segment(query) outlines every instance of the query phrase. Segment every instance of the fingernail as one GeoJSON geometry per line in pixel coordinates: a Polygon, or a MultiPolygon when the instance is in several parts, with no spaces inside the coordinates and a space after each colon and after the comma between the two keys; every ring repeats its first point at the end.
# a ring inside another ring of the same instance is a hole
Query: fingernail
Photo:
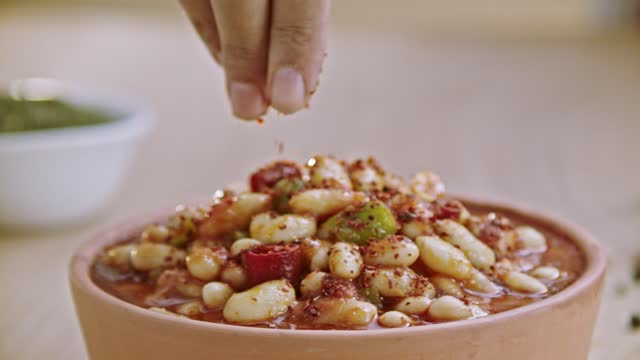
{"type": "Polygon", "coordinates": [[[254,85],[250,83],[240,82],[232,82],[230,86],[230,98],[234,115],[240,118],[245,119],[252,120],[257,118],[264,113],[266,105],[262,95],[258,88],[254,85]]]}
{"type": "Polygon", "coordinates": [[[294,69],[285,67],[277,70],[273,77],[272,84],[271,104],[277,110],[286,114],[295,112],[303,108],[305,103],[305,88],[303,79],[301,74],[294,69]]]}

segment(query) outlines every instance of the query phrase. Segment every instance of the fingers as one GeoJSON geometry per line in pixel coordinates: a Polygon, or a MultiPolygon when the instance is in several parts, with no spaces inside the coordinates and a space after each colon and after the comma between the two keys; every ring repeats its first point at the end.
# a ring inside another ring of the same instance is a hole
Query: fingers
{"type": "Polygon", "coordinates": [[[227,88],[232,105],[233,113],[238,117],[245,119],[256,119],[267,110],[267,104],[263,92],[266,82],[269,18],[270,12],[268,0],[212,0],[213,11],[218,28],[222,51],[222,63],[225,69],[227,81],[227,88]]]}
{"type": "Polygon", "coordinates": [[[197,32],[213,57],[219,64],[221,61],[220,55],[221,48],[216,24],[211,5],[210,0],[179,0],[197,32]]]}
{"type": "Polygon", "coordinates": [[[317,85],[318,78],[325,55],[327,19],[329,14],[330,0],[273,0],[272,7],[272,17],[269,56],[267,93],[273,107],[277,110],[286,114],[295,112],[303,108],[317,85]]]}

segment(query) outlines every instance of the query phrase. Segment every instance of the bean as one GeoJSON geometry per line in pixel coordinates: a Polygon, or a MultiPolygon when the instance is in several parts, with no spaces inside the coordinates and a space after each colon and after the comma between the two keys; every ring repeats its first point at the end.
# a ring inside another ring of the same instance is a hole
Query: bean
{"type": "Polygon", "coordinates": [[[534,294],[539,294],[547,292],[547,287],[541,282],[535,278],[523,273],[515,271],[511,271],[504,273],[501,277],[505,284],[512,289],[519,292],[534,294]]]}
{"type": "Polygon", "coordinates": [[[412,326],[413,320],[408,316],[401,312],[397,311],[388,311],[381,315],[378,320],[381,325],[388,328],[396,328],[412,326]]]}
{"type": "Polygon", "coordinates": [[[234,292],[232,288],[228,284],[220,282],[210,282],[205,285],[202,289],[202,298],[204,303],[206,307],[211,308],[219,308],[223,307],[234,292]]]}
{"type": "Polygon", "coordinates": [[[370,192],[383,190],[385,183],[383,175],[384,173],[379,165],[373,158],[370,158],[365,161],[361,159],[357,160],[349,166],[349,173],[354,189],[361,191],[366,191],[370,192]]]}
{"type": "Polygon", "coordinates": [[[328,241],[306,238],[301,243],[301,249],[311,271],[325,271],[329,269],[329,253],[332,243],[328,241]]]}
{"type": "Polygon", "coordinates": [[[466,257],[463,252],[452,245],[446,242],[434,235],[435,236],[421,236],[416,239],[416,243],[419,249],[422,262],[429,268],[437,272],[459,279],[465,279],[470,276],[473,268],[471,263],[466,257]]]}
{"type": "Polygon", "coordinates": [[[310,168],[310,182],[313,187],[320,188],[335,188],[347,190],[351,190],[352,186],[351,181],[345,169],[341,163],[332,157],[320,156],[315,156],[307,162],[310,168]]]}
{"type": "Polygon", "coordinates": [[[378,240],[373,240],[369,242],[364,251],[363,258],[365,264],[370,265],[401,266],[410,266],[419,258],[419,251],[417,245],[407,237],[400,235],[391,235],[384,239],[378,240]]]}
{"type": "Polygon", "coordinates": [[[231,199],[224,200],[220,203],[212,207],[208,216],[200,226],[198,230],[200,235],[211,238],[230,233],[234,231],[246,229],[254,215],[271,210],[272,204],[272,199],[270,195],[259,193],[241,193],[235,200],[231,199]]]}
{"type": "Polygon", "coordinates": [[[452,220],[444,219],[446,220],[440,220],[435,223],[436,230],[444,234],[443,239],[448,242],[457,247],[461,250],[475,267],[482,270],[488,270],[495,264],[496,260],[495,255],[491,248],[479,240],[464,226],[452,220]]]}
{"type": "Polygon", "coordinates": [[[472,291],[486,295],[498,295],[502,293],[502,289],[490,279],[483,273],[478,270],[474,268],[472,272],[470,277],[464,281],[464,287],[472,291]]]}
{"type": "Polygon", "coordinates": [[[362,270],[363,262],[362,258],[357,245],[349,243],[339,242],[332,246],[329,253],[329,268],[331,273],[337,276],[348,279],[353,279],[359,276],[362,270]]]}
{"type": "Polygon", "coordinates": [[[394,267],[392,268],[388,268],[366,269],[364,273],[364,283],[377,290],[380,295],[392,297],[406,297],[415,294],[416,290],[418,290],[419,278],[411,269],[402,267],[394,267]]]}
{"type": "Polygon", "coordinates": [[[431,304],[428,310],[429,316],[435,319],[449,321],[467,319],[473,317],[473,313],[472,309],[460,300],[452,296],[446,295],[434,300],[431,304]]]}
{"type": "Polygon", "coordinates": [[[195,278],[206,281],[212,280],[218,276],[222,268],[223,261],[215,252],[208,248],[195,248],[186,259],[186,265],[189,272],[195,278]]]}
{"type": "Polygon", "coordinates": [[[167,310],[167,309],[160,307],[151,307],[147,309],[153,312],[174,317],[182,318],[186,318],[188,319],[189,318],[183,315],[177,314],[167,310]]]}
{"type": "Polygon", "coordinates": [[[320,219],[328,217],[340,211],[358,199],[365,199],[365,194],[357,194],[353,192],[336,189],[310,189],[298,193],[292,196],[289,205],[293,213],[304,215],[309,215],[320,219]]]}
{"type": "Polygon", "coordinates": [[[179,305],[175,308],[177,313],[185,316],[192,317],[197,315],[201,312],[200,311],[202,304],[200,301],[191,301],[179,305]]]}
{"type": "Polygon", "coordinates": [[[128,270],[131,266],[131,252],[135,249],[135,245],[131,244],[127,244],[125,245],[120,245],[112,248],[107,251],[102,258],[103,263],[110,266],[118,268],[122,270],[128,270]]]}
{"type": "Polygon", "coordinates": [[[318,271],[313,271],[308,274],[300,283],[300,293],[305,297],[310,297],[318,295],[322,289],[323,281],[328,274],[324,272],[318,271]]]}
{"type": "Polygon", "coordinates": [[[366,327],[374,318],[377,314],[377,308],[372,304],[364,301],[360,301],[352,299],[328,298],[318,298],[313,304],[317,311],[317,316],[314,320],[316,324],[338,326],[348,328],[359,328],[366,327]]]}
{"type": "Polygon", "coordinates": [[[453,296],[460,299],[464,297],[464,293],[462,289],[455,280],[444,276],[440,276],[436,275],[429,278],[436,288],[443,294],[453,296]]]}
{"type": "Polygon", "coordinates": [[[250,235],[264,244],[268,244],[287,243],[313,236],[316,231],[316,222],[314,218],[300,216],[298,215],[285,215],[275,216],[270,213],[262,213],[254,217],[250,226],[250,235]]]}
{"type": "Polygon", "coordinates": [[[427,219],[416,219],[403,224],[401,230],[402,234],[412,239],[416,239],[418,236],[427,235],[433,234],[433,227],[431,222],[427,219]]]}
{"type": "Polygon", "coordinates": [[[291,284],[285,280],[275,280],[263,283],[243,292],[233,294],[228,300],[223,310],[223,315],[225,320],[233,323],[247,325],[260,323],[275,318],[288,312],[290,307],[296,301],[295,290],[291,284]]]}
{"type": "Polygon", "coordinates": [[[170,233],[168,227],[163,225],[151,225],[146,228],[142,233],[140,237],[140,242],[147,242],[164,243],[169,239],[170,233]]]}
{"type": "Polygon", "coordinates": [[[439,176],[432,172],[428,171],[424,171],[416,174],[413,178],[411,182],[411,189],[415,194],[420,196],[429,201],[433,201],[444,194],[445,190],[444,184],[439,176]]]}
{"type": "Polygon", "coordinates": [[[556,268],[552,266],[540,266],[531,271],[529,274],[534,277],[539,279],[550,280],[555,280],[559,278],[560,276],[560,271],[556,268]]]}
{"type": "Polygon", "coordinates": [[[228,284],[236,290],[244,290],[248,283],[247,275],[243,267],[238,264],[234,262],[228,262],[225,266],[220,275],[220,280],[228,284]]]}
{"type": "Polygon", "coordinates": [[[255,239],[247,238],[242,238],[234,241],[230,248],[230,255],[233,257],[239,256],[243,252],[255,246],[258,246],[262,244],[261,242],[255,239]]]}
{"type": "Polygon", "coordinates": [[[537,230],[532,227],[528,226],[520,226],[515,228],[518,238],[517,244],[520,249],[530,250],[532,251],[541,252],[545,251],[547,247],[546,240],[545,236],[537,230]]]}
{"type": "Polygon", "coordinates": [[[154,243],[143,243],[131,250],[131,262],[135,270],[146,271],[167,267],[170,267],[175,265],[184,258],[184,251],[179,250],[169,245],[154,243]]]}
{"type": "Polygon", "coordinates": [[[395,305],[394,310],[399,311],[405,314],[412,315],[420,315],[426,312],[432,301],[428,296],[411,296],[403,299],[395,305]]]}

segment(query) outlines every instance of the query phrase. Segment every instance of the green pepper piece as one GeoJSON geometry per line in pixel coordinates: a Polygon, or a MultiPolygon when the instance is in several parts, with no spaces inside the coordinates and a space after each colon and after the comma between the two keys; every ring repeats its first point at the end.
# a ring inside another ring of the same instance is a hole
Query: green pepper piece
{"type": "Polygon", "coordinates": [[[362,288],[359,292],[361,296],[363,296],[366,300],[368,302],[374,305],[379,308],[383,307],[382,306],[382,301],[379,293],[377,289],[373,288],[362,288]]]}
{"type": "Polygon", "coordinates": [[[351,242],[359,245],[365,245],[369,239],[382,239],[397,232],[398,226],[393,215],[387,206],[379,200],[375,200],[363,204],[355,209],[346,209],[336,214],[327,220],[321,227],[319,233],[320,236],[339,241],[351,242]]]}
{"type": "Polygon", "coordinates": [[[289,201],[292,195],[301,190],[305,187],[304,181],[299,178],[285,178],[280,180],[274,185],[273,189],[274,193],[273,200],[273,207],[277,212],[282,213],[286,213],[290,211],[289,205],[289,201]]]}

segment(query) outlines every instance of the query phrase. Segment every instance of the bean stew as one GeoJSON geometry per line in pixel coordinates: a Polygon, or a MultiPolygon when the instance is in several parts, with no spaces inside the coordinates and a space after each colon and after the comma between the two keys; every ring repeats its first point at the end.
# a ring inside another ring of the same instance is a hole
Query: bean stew
{"type": "Polygon", "coordinates": [[[346,162],[327,156],[314,156],[304,166],[291,161],[276,161],[250,174],[248,191],[218,190],[211,205],[203,206],[179,206],[173,216],[164,223],[152,224],[134,238],[106,249],[96,258],[92,268],[92,280],[107,292],[129,303],[168,315],[218,323],[284,329],[335,329],[342,330],[408,327],[482,317],[520,307],[553,295],[573,283],[584,271],[585,259],[577,247],[562,235],[495,213],[477,212],[455,199],[446,196],[443,181],[431,171],[420,172],[408,182],[386,171],[372,158],[346,162]]]}

